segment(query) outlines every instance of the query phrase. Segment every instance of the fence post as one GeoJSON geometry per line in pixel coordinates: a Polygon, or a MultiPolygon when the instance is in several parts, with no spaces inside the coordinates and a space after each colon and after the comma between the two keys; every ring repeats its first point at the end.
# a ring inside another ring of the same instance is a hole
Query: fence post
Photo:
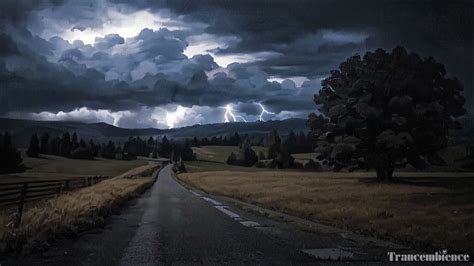
{"type": "Polygon", "coordinates": [[[21,222],[23,209],[24,207],[25,199],[28,187],[28,183],[24,182],[21,191],[19,204],[18,209],[18,215],[14,225],[14,228],[18,228],[21,222]]]}
{"type": "Polygon", "coordinates": [[[70,189],[70,180],[66,180],[68,181],[65,181],[65,189],[68,190],[70,189]]]}

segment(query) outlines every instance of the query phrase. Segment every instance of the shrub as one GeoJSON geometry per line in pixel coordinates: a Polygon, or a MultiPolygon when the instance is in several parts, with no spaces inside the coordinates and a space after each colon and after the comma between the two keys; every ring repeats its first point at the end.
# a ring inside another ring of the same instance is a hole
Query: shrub
{"type": "Polygon", "coordinates": [[[74,159],[92,160],[93,159],[93,155],[89,149],[81,147],[77,148],[70,153],[70,157],[74,159]]]}
{"type": "Polygon", "coordinates": [[[322,169],[321,165],[319,164],[321,163],[316,162],[311,159],[309,161],[305,163],[304,168],[305,170],[310,171],[321,171],[322,169]]]}
{"type": "Polygon", "coordinates": [[[259,168],[265,168],[268,166],[264,163],[266,162],[260,161],[259,160],[256,164],[256,167],[259,168]]]}

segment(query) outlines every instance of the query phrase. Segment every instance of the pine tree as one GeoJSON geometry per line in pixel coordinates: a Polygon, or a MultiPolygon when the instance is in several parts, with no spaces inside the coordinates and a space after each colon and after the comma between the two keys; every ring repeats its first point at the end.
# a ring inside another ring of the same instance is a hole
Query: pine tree
{"type": "Polygon", "coordinates": [[[52,151],[50,151],[49,142],[49,135],[46,131],[41,137],[41,140],[40,153],[44,154],[48,154],[52,151]]]}
{"type": "Polygon", "coordinates": [[[33,134],[31,137],[29,147],[26,153],[29,157],[38,157],[40,151],[39,140],[37,134],[33,134]]]}
{"type": "Polygon", "coordinates": [[[10,136],[7,131],[4,135],[0,134],[2,142],[0,142],[0,173],[9,173],[22,172],[27,168],[23,164],[20,152],[16,148],[13,144],[10,136]]]}

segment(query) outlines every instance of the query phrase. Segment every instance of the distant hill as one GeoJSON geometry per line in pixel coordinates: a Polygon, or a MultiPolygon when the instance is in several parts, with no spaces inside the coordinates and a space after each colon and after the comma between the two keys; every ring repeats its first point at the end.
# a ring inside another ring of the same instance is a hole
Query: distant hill
{"type": "Polygon", "coordinates": [[[224,136],[239,132],[239,134],[264,135],[273,130],[278,130],[279,134],[286,135],[291,130],[296,132],[303,131],[307,133],[308,129],[305,125],[306,119],[292,119],[261,122],[252,122],[246,123],[242,122],[224,123],[197,125],[179,128],[167,129],[146,128],[144,129],[129,129],[117,127],[104,123],[90,123],[55,121],[40,121],[0,118],[0,132],[4,132],[8,131],[13,137],[14,142],[20,147],[27,147],[32,133],[42,134],[47,131],[51,136],[59,136],[66,132],[76,132],[80,138],[87,140],[92,139],[98,142],[105,142],[109,140],[120,141],[124,141],[130,136],[161,136],[165,135],[169,138],[179,139],[197,137],[199,138],[217,136],[224,136]]]}

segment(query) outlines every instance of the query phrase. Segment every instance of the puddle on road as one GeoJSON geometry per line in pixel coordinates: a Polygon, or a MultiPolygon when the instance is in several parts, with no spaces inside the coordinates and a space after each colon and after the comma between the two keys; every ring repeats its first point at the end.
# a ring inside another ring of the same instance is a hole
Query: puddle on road
{"type": "Polygon", "coordinates": [[[243,225],[249,227],[259,227],[260,225],[259,223],[251,221],[241,221],[243,222],[239,222],[243,225]]]}
{"type": "Polygon", "coordinates": [[[338,248],[322,248],[320,249],[309,249],[301,250],[305,253],[314,257],[319,260],[352,260],[354,256],[354,253],[349,251],[338,248]]]}

